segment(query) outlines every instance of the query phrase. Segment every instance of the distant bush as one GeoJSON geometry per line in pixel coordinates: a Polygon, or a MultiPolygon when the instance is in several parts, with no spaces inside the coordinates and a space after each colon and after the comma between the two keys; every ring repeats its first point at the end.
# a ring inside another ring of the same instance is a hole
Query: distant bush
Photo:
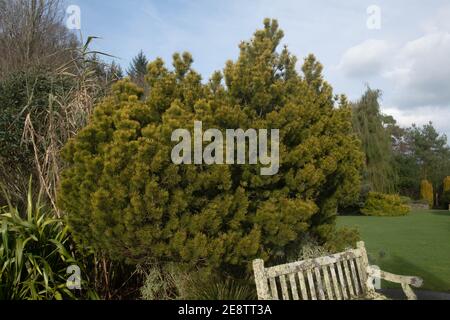
{"type": "Polygon", "coordinates": [[[405,196],[400,196],[400,198],[402,202],[402,203],[407,204],[411,203],[412,201],[413,200],[409,197],[405,196]]]}
{"type": "Polygon", "coordinates": [[[398,195],[391,195],[373,192],[370,192],[367,201],[363,209],[361,210],[364,215],[371,216],[402,216],[406,215],[410,212],[411,208],[407,203],[405,198],[403,198],[398,195]]]}
{"type": "Polygon", "coordinates": [[[421,199],[422,199],[427,201],[430,209],[433,208],[434,204],[434,198],[433,189],[433,185],[427,180],[422,180],[421,184],[420,193],[421,199]]]}

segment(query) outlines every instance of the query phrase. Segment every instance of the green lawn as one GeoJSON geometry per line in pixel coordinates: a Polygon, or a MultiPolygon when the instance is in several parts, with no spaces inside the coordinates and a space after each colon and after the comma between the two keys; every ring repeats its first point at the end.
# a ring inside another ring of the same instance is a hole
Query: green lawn
{"type": "Polygon", "coordinates": [[[429,290],[450,292],[450,211],[415,210],[409,216],[401,217],[379,217],[345,216],[338,218],[338,225],[357,227],[368,249],[370,262],[389,272],[406,275],[416,275],[422,277],[425,281],[423,289],[429,290]]]}

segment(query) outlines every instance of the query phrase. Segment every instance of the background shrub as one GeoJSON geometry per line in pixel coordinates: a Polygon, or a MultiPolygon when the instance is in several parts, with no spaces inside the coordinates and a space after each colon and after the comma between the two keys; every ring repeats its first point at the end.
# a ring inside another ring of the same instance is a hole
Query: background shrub
{"type": "Polygon", "coordinates": [[[400,196],[400,199],[403,204],[410,204],[412,203],[412,199],[410,197],[404,196],[400,196]]]}
{"type": "MultiPolygon", "coordinates": [[[[50,94],[61,94],[69,85],[69,81],[59,79],[44,69],[37,68],[32,70],[15,72],[0,80],[0,181],[6,185],[13,202],[21,201],[25,204],[29,177],[35,175],[34,166],[34,154],[32,144],[22,141],[26,116],[30,114],[35,128],[38,134],[42,133],[49,126],[46,120],[49,103],[50,94]]],[[[0,205],[6,205],[6,200],[2,199],[3,193],[0,197],[0,205]]]]}
{"type": "Polygon", "coordinates": [[[431,209],[432,209],[434,205],[434,200],[433,185],[427,180],[422,180],[421,182],[420,191],[421,199],[425,200],[428,202],[430,210],[431,209]]]}
{"type": "Polygon", "coordinates": [[[140,267],[140,272],[144,274],[144,283],[140,290],[141,298],[144,300],[172,300],[181,299],[185,294],[183,290],[185,286],[184,283],[187,277],[187,273],[179,267],[173,264],[168,264],[164,266],[156,264],[145,268],[140,267]]]}
{"type": "Polygon", "coordinates": [[[254,283],[254,279],[251,277],[238,280],[232,277],[218,274],[206,274],[201,270],[192,270],[188,271],[183,265],[170,263],[164,265],[156,264],[145,267],[140,267],[141,271],[145,276],[145,281],[140,291],[142,300],[254,300],[257,298],[254,283]]]}
{"type": "Polygon", "coordinates": [[[403,216],[408,214],[411,209],[406,200],[397,195],[391,195],[373,192],[370,192],[366,203],[364,208],[362,210],[362,214],[370,216],[403,216]]]}

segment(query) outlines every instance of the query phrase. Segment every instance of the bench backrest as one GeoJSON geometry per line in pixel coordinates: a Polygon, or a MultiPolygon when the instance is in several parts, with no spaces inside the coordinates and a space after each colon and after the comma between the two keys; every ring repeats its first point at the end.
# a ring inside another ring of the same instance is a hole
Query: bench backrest
{"type": "Polygon", "coordinates": [[[342,300],[353,299],[365,296],[368,290],[368,275],[367,274],[368,260],[364,242],[359,242],[357,248],[333,255],[276,266],[268,268],[264,268],[264,261],[260,260],[255,260],[253,264],[258,295],[259,300],[333,300],[342,300]]]}

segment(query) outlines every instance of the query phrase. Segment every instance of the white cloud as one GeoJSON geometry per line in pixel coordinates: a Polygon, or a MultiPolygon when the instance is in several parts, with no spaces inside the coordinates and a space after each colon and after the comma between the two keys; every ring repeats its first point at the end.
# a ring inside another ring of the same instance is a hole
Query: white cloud
{"type": "Polygon", "coordinates": [[[346,75],[350,77],[363,78],[371,77],[381,73],[385,65],[386,59],[392,48],[386,41],[371,39],[366,41],[349,49],[345,52],[339,64],[338,69],[346,75]]]}
{"type": "Polygon", "coordinates": [[[450,53],[450,33],[444,32],[428,34],[415,40],[406,43],[396,56],[394,61],[395,65],[390,71],[383,75],[394,84],[394,103],[398,103],[400,107],[416,107],[425,105],[438,106],[446,106],[450,107],[450,65],[449,61],[450,53]]]}
{"type": "Polygon", "coordinates": [[[450,123],[446,120],[450,118],[450,108],[440,107],[425,106],[417,109],[404,109],[396,107],[383,107],[382,111],[386,114],[392,115],[397,121],[400,126],[405,127],[409,127],[413,124],[420,126],[427,124],[431,121],[436,128],[440,132],[446,133],[450,133],[450,123]]]}
{"type": "Polygon", "coordinates": [[[425,106],[450,107],[450,5],[439,11],[436,20],[429,20],[422,28],[428,32],[417,38],[407,42],[401,43],[397,46],[392,45],[384,40],[368,40],[347,50],[344,54],[338,68],[346,77],[356,78],[363,82],[375,79],[384,81],[385,85],[382,89],[391,91],[392,103],[401,108],[415,108],[425,106]]]}
{"type": "Polygon", "coordinates": [[[448,5],[439,9],[439,10],[432,19],[429,19],[425,21],[422,25],[422,29],[423,29],[425,33],[432,33],[444,31],[450,31],[450,5],[448,5]]]}

